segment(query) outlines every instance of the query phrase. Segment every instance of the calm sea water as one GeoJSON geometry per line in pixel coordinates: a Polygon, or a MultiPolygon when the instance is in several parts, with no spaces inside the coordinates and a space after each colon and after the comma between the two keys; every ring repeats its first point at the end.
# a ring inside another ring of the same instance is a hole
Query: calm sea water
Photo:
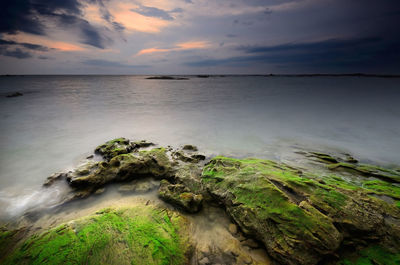
{"type": "Polygon", "coordinates": [[[222,154],[237,156],[255,156],[278,159],[283,159],[296,147],[349,152],[359,158],[386,164],[400,164],[400,79],[353,77],[282,77],[236,76],[201,78],[192,77],[188,80],[146,80],[144,76],[27,76],[23,77],[0,77],[0,216],[18,214],[35,205],[47,203],[57,198],[57,192],[44,195],[40,187],[46,177],[57,171],[72,168],[98,145],[110,139],[122,136],[137,140],[145,139],[164,145],[178,146],[189,143],[197,145],[208,155],[222,154]],[[6,98],[5,95],[18,91],[24,93],[22,97],[6,98]]]}

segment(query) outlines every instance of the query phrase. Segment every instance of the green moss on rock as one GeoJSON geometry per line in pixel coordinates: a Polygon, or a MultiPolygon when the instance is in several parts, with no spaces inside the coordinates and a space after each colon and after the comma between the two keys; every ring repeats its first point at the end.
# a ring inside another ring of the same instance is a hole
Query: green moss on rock
{"type": "Polygon", "coordinates": [[[117,155],[129,153],[132,149],[132,146],[129,140],[125,138],[117,138],[107,142],[104,144],[99,146],[95,149],[95,153],[102,155],[105,159],[109,160],[117,155]]]}
{"type": "Polygon", "coordinates": [[[172,161],[170,161],[164,148],[155,148],[148,151],[143,151],[136,153],[121,154],[114,157],[108,162],[103,162],[95,164],[95,168],[84,172],[88,174],[80,174],[82,171],[75,171],[67,176],[67,179],[72,186],[78,188],[85,188],[89,187],[93,189],[104,185],[111,182],[122,182],[144,177],[153,177],[158,179],[170,177],[174,171],[172,161]]]}
{"type": "Polygon", "coordinates": [[[148,206],[119,210],[107,209],[89,217],[61,225],[42,234],[33,236],[26,241],[8,257],[4,264],[187,264],[187,259],[185,255],[189,248],[186,232],[187,226],[185,219],[175,213],[148,206]]]}
{"type": "Polygon", "coordinates": [[[204,167],[202,181],[213,198],[225,205],[227,211],[238,224],[242,230],[263,242],[269,254],[280,262],[286,264],[315,264],[325,256],[335,253],[340,245],[356,236],[360,240],[374,240],[381,238],[390,241],[390,237],[396,240],[400,239],[399,227],[400,213],[398,208],[370,195],[371,191],[336,176],[320,176],[294,168],[282,163],[258,159],[237,159],[222,157],[215,157],[204,167]],[[384,221],[390,217],[391,222],[384,221]]]}
{"type": "Polygon", "coordinates": [[[352,164],[344,162],[338,162],[340,163],[336,163],[329,165],[328,164],[328,168],[332,170],[339,169],[350,170],[365,176],[373,177],[386,181],[396,183],[400,183],[400,174],[398,171],[389,169],[374,165],[364,164],[352,164]]]}
{"type": "Polygon", "coordinates": [[[338,262],[338,265],[396,265],[400,264],[400,251],[394,252],[384,248],[384,247],[378,245],[374,245],[351,254],[349,257],[345,258],[338,262]]]}

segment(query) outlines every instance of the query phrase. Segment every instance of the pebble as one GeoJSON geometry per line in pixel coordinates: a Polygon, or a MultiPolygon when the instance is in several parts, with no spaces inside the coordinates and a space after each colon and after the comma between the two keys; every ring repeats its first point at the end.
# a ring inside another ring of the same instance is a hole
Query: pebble
{"type": "Polygon", "coordinates": [[[232,223],[230,225],[229,223],[228,229],[230,233],[234,235],[237,234],[238,230],[236,225],[232,223]]]}

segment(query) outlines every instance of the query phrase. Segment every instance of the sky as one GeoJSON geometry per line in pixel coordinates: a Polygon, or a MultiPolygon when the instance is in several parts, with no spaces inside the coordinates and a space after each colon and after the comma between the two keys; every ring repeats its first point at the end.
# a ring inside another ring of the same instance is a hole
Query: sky
{"type": "Polygon", "coordinates": [[[0,74],[192,74],[262,74],[355,73],[400,74],[400,4],[397,0],[136,0],[3,0],[0,4],[0,74]]]}

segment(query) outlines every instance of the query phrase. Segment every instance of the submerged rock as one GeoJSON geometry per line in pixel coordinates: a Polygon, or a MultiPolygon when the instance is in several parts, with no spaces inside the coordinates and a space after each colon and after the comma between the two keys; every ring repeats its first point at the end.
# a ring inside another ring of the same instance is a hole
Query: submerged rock
{"type": "Polygon", "coordinates": [[[43,182],[43,186],[47,187],[52,185],[55,181],[58,181],[63,179],[66,178],[67,174],[68,173],[58,172],[60,173],[55,173],[48,177],[44,183],[43,182]]]}
{"type": "Polygon", "coordinates": [[[360,187],[333,178],[325,177],[324,184],[318,182],[319,177],[311,174],[305,173],[281,163],[266,160],[254,159],[241,160],[222,157],[216,157],[203,170],[203,183],[214,198],[224,204],[228,213],[245,233],[254,237],[262,242],[270,255],[282,264],[315,264],[325,257],[334,255],[342,245],[363,243],[375,240],[400,246],[400,208],[370,196],[367,191],[360,187]]]}
{"type": "Polygon", "coordinates": [[[182,150],[197,151],[198,151],[198,148],[196,146],[192,145],[184,145],[182,148],[182,150]]]}
{"type": "Polygon", "coordinates": [[[151,77],[147,77],[146,79],[152,80],[150,79],[157,80],[189,80],[189,78],[178,77],[170,76],[155,76],[151,77]]]}
{"type": "Polygon", "coordinates": [[[72,221],[49,230],[41,234],[32,236],[6,258],[2,264],[110,264],[188,264],[188,255],[190,248],[190,244],[188,240],[188,221],[177,213],[163,209],[159,209],[149,205],[147,206],[124,209],[106,209],[88,217],[72,221]]]}
{"type": "Polygon", "coordinates": [[[188,188],[181,184],[171,184],[166,180],[162,180],[160,184],[159,193],[160,198],[188,212],[193,213],[198,212],[201,208],[203,200],[203,196],[199,194],[195,194],[191,192],[188,188]]]}
{"type": "Polygon", "coordinates": [[[148,192],[158,187],[159,185],[160,184],[156,181],[147,179],[142,179],[144,180],[135,181],[129,184],[121,185],[118,189],[119,192],[123,193],[140,192],[144,192],[142,193],[148,192]]]}

